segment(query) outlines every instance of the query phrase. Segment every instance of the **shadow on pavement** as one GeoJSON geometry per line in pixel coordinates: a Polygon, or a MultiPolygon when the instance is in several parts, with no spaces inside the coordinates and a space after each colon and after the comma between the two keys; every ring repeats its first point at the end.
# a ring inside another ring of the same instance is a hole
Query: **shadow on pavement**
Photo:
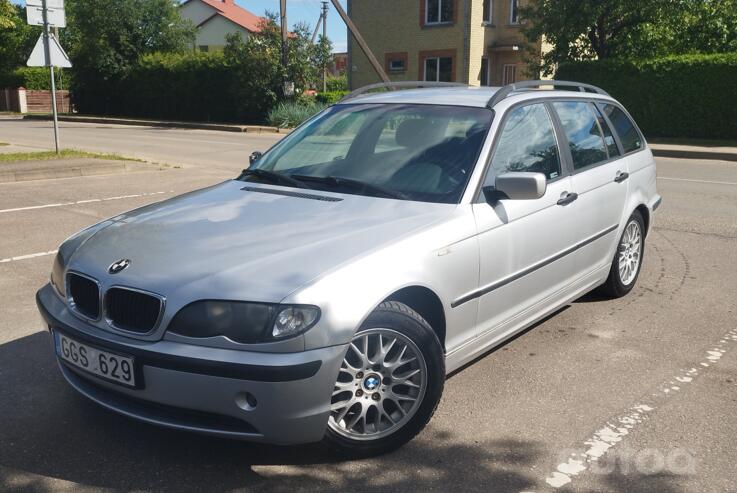
{"type": "Polygon", "coordinates": [[[602,486],[593,489],[571,488],[565,487],[558,490],[561,493],[583,492],[588,493],[598,493],[602,492],[615,493],[682,493],[686,490],[678,484],[683,482],[684,476],[675,474],[665,473],[650,474],[632,473],[627,474],[617,473],[613,473],[601,476],[602,480],[598,483],[602,486]]]}
{"type": "MultiPolygon", "coordinates": [[[[282,447],[251,444],[162,429],[134,421],[98,407],[70,389],[59,373],[48,333],[40,332],[0,345],[0,464],[15,471],[0,469],[0,492],[19,484],[18,474],[24,472],[79,483],[90,487],[130,490],[225,490],[256,487],[260,490],[318,490],[329,488],[408,490],[426,491],[450,486],[467,490],[510,492],[533,487],[536,479],[530,467],[543,453],[535,442],[504,439],[470,444],[456,442],[449,433],[434,431],[432,425],[409,445],[389,455],[360,461],[345,461],[317,445],[282,447]]],[[[50,491],[50,483],[30,476],[21,480],[28,491],[50,491]]]]}

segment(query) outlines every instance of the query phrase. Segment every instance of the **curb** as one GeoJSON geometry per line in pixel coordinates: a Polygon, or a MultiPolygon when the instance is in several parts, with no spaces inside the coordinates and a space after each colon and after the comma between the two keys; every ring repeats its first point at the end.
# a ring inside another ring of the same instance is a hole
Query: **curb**
{"type": "Polygon", "coordinates": [[[656,148],[651,145],[650,147],[652,152],[655,157],[660,157],[686,159],[705,160],[717,160],[737,162],[737,152],[710,151],[694,150],[656,148]]]}
{"type": "Polygon", "coordinates": [[[100,163],[90,166],[48,167],[36,169],[22,170],[7,172],[0,172],[0,184],[7,183],[52,179],[115,174],[133,172],[161,170],[161,166],[152,166],[145,163],[132,163],[116,161],[109,161],[111,162],[100,163]]]}
{"type": "MultiPolygon", "coordinates": [[[[285,134],[291,132],[291,129],[254,125],[244,125],[188,122],[174,121],[162,121],[135,119],[119,118],[111,118],[88,116],[69,116],[59,115],[57,120],[67,122],[89,123],[104,124],[114,124],[157,127],[223,131],[241,133],[262,133],[285,134]]],[[[42,114],[28,114],[23,116],[23,119],[34,120],[51,120],[53,116],[42,114]]]]}

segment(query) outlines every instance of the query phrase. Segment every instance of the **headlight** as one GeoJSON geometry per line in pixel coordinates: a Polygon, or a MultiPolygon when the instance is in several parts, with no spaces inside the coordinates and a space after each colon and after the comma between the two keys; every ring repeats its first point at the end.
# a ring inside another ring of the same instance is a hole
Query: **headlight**
{"type": "Polygon", "coordinates": [[[299,334],[304,332],[314,325],[319,316],[319,308],[310,306],[289,306],[280,310],[277,315],[274,322],[272,332],[272,337],[276,339],[283,338],[299,334]]]}
{"type": "Polygon", "coordinates": [[[301,334],[313,326],[319,317],[319,308],[310,306],[291,306],[257,303],[209,300],[191,303],[178,312],[170,324],[168,330],[179,335],[198,338],[224,336],[236,342],[245,343],[260,343],[274,341],[301,334]]]}
{"type": "Polygon", "coordinates": [[[51,272],[50,281],[52,285],[61,296],[62,298],[66,298],[64,276],[64,264],[63,259],[60,253],[57,253],[55,257],[51,272]]]}

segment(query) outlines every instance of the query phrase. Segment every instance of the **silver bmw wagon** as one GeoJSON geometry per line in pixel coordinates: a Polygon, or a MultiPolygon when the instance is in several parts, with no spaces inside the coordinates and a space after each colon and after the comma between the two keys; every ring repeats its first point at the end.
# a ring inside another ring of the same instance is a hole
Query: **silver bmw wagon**
{"type": "Polygon", "coordinates": [[[627,111],[603,90],[579,83],[531,81],[498,88],[416,83],[428,87],[378,92],[364,89],[319,113],[263,154],[253,153],[250,166],[235,179],[113,217],[73,235],[60,246],[48,284],[37,293],[37,304],[51,334],[61,373],[74,389],[104,407],[130,417],[166,427],[252,441],[286,444],[320,441],[351,455],[371,455],[391,450],[411,440],[428,423],[442,395],[446,375],[596,287],[611,297],[625,296],[637,282],[652,216],[662,200],[656,190],[656,166],[646,141],[627,111]]]}

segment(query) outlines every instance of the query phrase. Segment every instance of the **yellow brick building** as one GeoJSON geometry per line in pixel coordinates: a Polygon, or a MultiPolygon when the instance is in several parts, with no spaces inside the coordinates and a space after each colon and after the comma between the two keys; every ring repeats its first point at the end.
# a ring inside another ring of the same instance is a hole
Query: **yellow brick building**
{"type": "MultiPolygon", "coordinates": [[[[519,14],[520,0],[348,0],[348,14],[387,73],[392,80],[427,80],[454,81],[477,85],[497,86],[529,78],[527,71],[527,59],[540,51],[540,45],[529,45],[521,30],[524,21],[519,14]]],[[[381,81],[354,39],[349,34],[347,70],[351,89],[381,81]]]]}

